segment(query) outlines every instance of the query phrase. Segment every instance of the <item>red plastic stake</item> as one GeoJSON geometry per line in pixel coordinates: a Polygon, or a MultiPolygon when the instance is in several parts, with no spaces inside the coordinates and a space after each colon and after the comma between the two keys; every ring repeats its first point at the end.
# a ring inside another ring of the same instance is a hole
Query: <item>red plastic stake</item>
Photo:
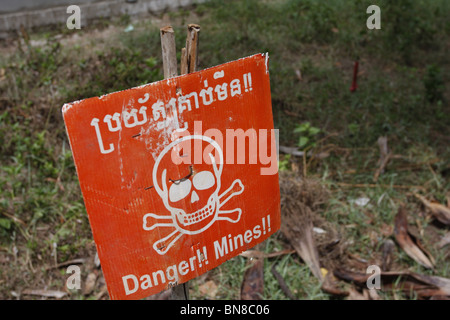
{"type": "Polygon", "coordinates": [[[350,90],[352,92],[356,91],[357,87],[357,80],[358,68],[359,64],[358,61],[355,61],[354,66],[353,77],[353,81],[350,90]]]}

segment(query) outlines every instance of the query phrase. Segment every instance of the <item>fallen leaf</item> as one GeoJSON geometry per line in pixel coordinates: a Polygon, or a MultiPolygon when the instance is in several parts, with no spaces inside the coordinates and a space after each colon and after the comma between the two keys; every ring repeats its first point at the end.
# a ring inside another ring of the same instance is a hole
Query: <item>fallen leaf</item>
{"type": "MultiPolygon", "coordinates": [[[[381,290],[400,290],[409,295],[416,293],[418,297],[422,299],[436,297],[441,298],[446,297],[450,297],[450,279],[434,276],[430,276],[407,271],[397,271],[393,272],[381,272],[380,275],[382,286],[381,290]]],[[[367,280],[373,274],[365,274],[337,268],[334,271],[335,276],[343,280],[357,284],[363,287],[367,285],[367,280]]]]}
{"type": "Polygon", "coordinates": [[[69,293],[55,290],[35,289],[27,289],[22,292],[22,293],[28,295],[35,295],[45,297],[60,299],[67,295],[69,293]]]}
{"type": "Polygon", "coordinates": [[[251,266],[246,270],[241,287],[241,300],[261,300],[263,295],[264,289],[263,259],[252,259],[250,262],[251,266]]]}
{"type": "Polygon", "coordinates": [[[438,248],[442,248],[447,245],[450,244],[450,232],[447,232],[441,239],[438,244],[438,248]]]}
{"type": "Polygon", "coordinates": [[[437,288],[437,292],[433,291],[431,295],[446,296],[450,296],[450,279],[445,278],[436,276],[432,276],[421,274],[413,273],[409,275],[426,284],[428,284],[436,287],[437,288]]]}
{"type": "Polygon", "coordinates": [[[430,269],[434,269],[434,260],[432,256],[427,252],[418,239],[408,232],[407,219],[407,215],[405,207],[400,207],[398,212],[395,218],[395,223],[394,232],[395,238],[400,246],[410,257],[423,266],[430,269]]]}
{"type": "Polygon", "coordinates": [[[343,297],[347,297],[350,293],[349,291],[341,289],[338,284],[335,277],[333,272],[326,272],[325,276],[324,274],[324,279],[322,283],[321,288],[323,291],[336,296],[343,297]]]}
{"type": "Polygon", "coordinates": [[[439,203],[435,202],[428,201],[426,198],[414,192],[414,196],[418,198],[430,211],[434,217],[442,223],[446,225],[450,225],[450,208],[439,203]]]}
{"type": "Polygon", "coordinates": [[[284,218],[281,227],[281,231],[286,237],[297,253],[308,266],[315,277],[322,281],[323,277],[320,267],[317,247],[316,247],[313,235],[313,225],[311,219],[311,210],[306,206],[301,203],[294,203],[288,208],[286,208],[284,218]]]}

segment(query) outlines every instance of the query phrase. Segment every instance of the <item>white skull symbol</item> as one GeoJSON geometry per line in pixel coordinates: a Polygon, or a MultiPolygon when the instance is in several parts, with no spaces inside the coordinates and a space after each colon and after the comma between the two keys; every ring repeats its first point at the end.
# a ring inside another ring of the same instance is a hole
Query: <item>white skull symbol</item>
{"type": "Polygon", "coordinates": [[[191,135],[179,139],[169,144],[157,158],[153,171],[154,186],[165,206],[170,212],[175,226],[180,232],[188,234],[196,234],[205,230],[216,220],[219,207],[219,192],[221,185],[220,179],[223,166],[223,154],[219,145],[209,137],[198,135],[191,135]],[[201,155],[201,162],[195,161],[194,154],[201,155]]]}

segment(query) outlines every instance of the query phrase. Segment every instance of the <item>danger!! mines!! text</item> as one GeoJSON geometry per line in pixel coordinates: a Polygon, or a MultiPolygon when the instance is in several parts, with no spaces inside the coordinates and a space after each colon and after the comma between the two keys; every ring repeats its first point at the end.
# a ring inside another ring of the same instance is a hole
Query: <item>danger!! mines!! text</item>
{"type": "MultiPolygon", "coordinates": [[[[123,286],[126,296],[136,292],[140,289],[145,290],[168,282],[170,287],[178,284],[179,276],[185,276],[189,273],[197,272],[196,268],[201,268],[203,264],[209,264],[209,256],[206,245],[199,249],[197,249],[195,254],[186,260],[181,261],[176,264],[167,267],[165,271],[160,269],[144,275],[139,276],[132,274],[128,274],[122,277],[123,286]]],[[[258,224],[241,234],[223,236],[220,240],[213,241],[214,253],[213,258],[217,260],[221,259],[225,259],[235,251],[241,251],[245,244],[248,244],[266,234],[266,232],[271,232],[271,223],[270,214],[261,219],[261,224],[258,224]]]]}

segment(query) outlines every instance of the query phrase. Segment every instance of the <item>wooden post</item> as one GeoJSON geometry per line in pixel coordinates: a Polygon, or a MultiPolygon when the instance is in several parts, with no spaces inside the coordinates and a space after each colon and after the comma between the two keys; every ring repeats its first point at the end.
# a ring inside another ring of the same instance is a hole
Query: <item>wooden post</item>
{"type": "Polygon", "coordinates": [[[182,48],[181,53],[181,61],[180,68],[181,74],[185,74],[197,71],[198,65],[198,54],[199,38],[200,26],[195,24],[189,24],[188,26],[186,42],[186,47],[182,48]]]}
{"type": "Polygon", "coordinates": [[[164,78],[166,79],[178,76],[177,65],[176,50],[175,43],[175,39],[174,32],[171,26],[167,26],[160,29],[161,44],[162,50],[162,58],[163,62],[164,78]]]}
{"type": "Polygon", "coordinates": [[[197,71],[198,63],[198,52],[199,40],[200,26],[195,24],[189,24],[188,29],[186,43],[187,66],[187,73],[189,73],[197,71]]]}
{"type": "MultiPolygon", "coordinates": [[[[167,26],[160,29],[164,78],[166,79],[178,76],[177,67],[176,49],[175,42],[175,37],[173,29],[171,26],[167,26]]],[[[186,42],[186,48],[182,48],[181,53],[181,57],[180,70],[181,74],[185,74],[193,72],[197,70],[198,62],[198,48],[200,27],[195,24],[188,24],[188,32],[186,42]]],[[[189,300],[189,282],[184,283],[173,287],[169,300],[189,300]]]]}

